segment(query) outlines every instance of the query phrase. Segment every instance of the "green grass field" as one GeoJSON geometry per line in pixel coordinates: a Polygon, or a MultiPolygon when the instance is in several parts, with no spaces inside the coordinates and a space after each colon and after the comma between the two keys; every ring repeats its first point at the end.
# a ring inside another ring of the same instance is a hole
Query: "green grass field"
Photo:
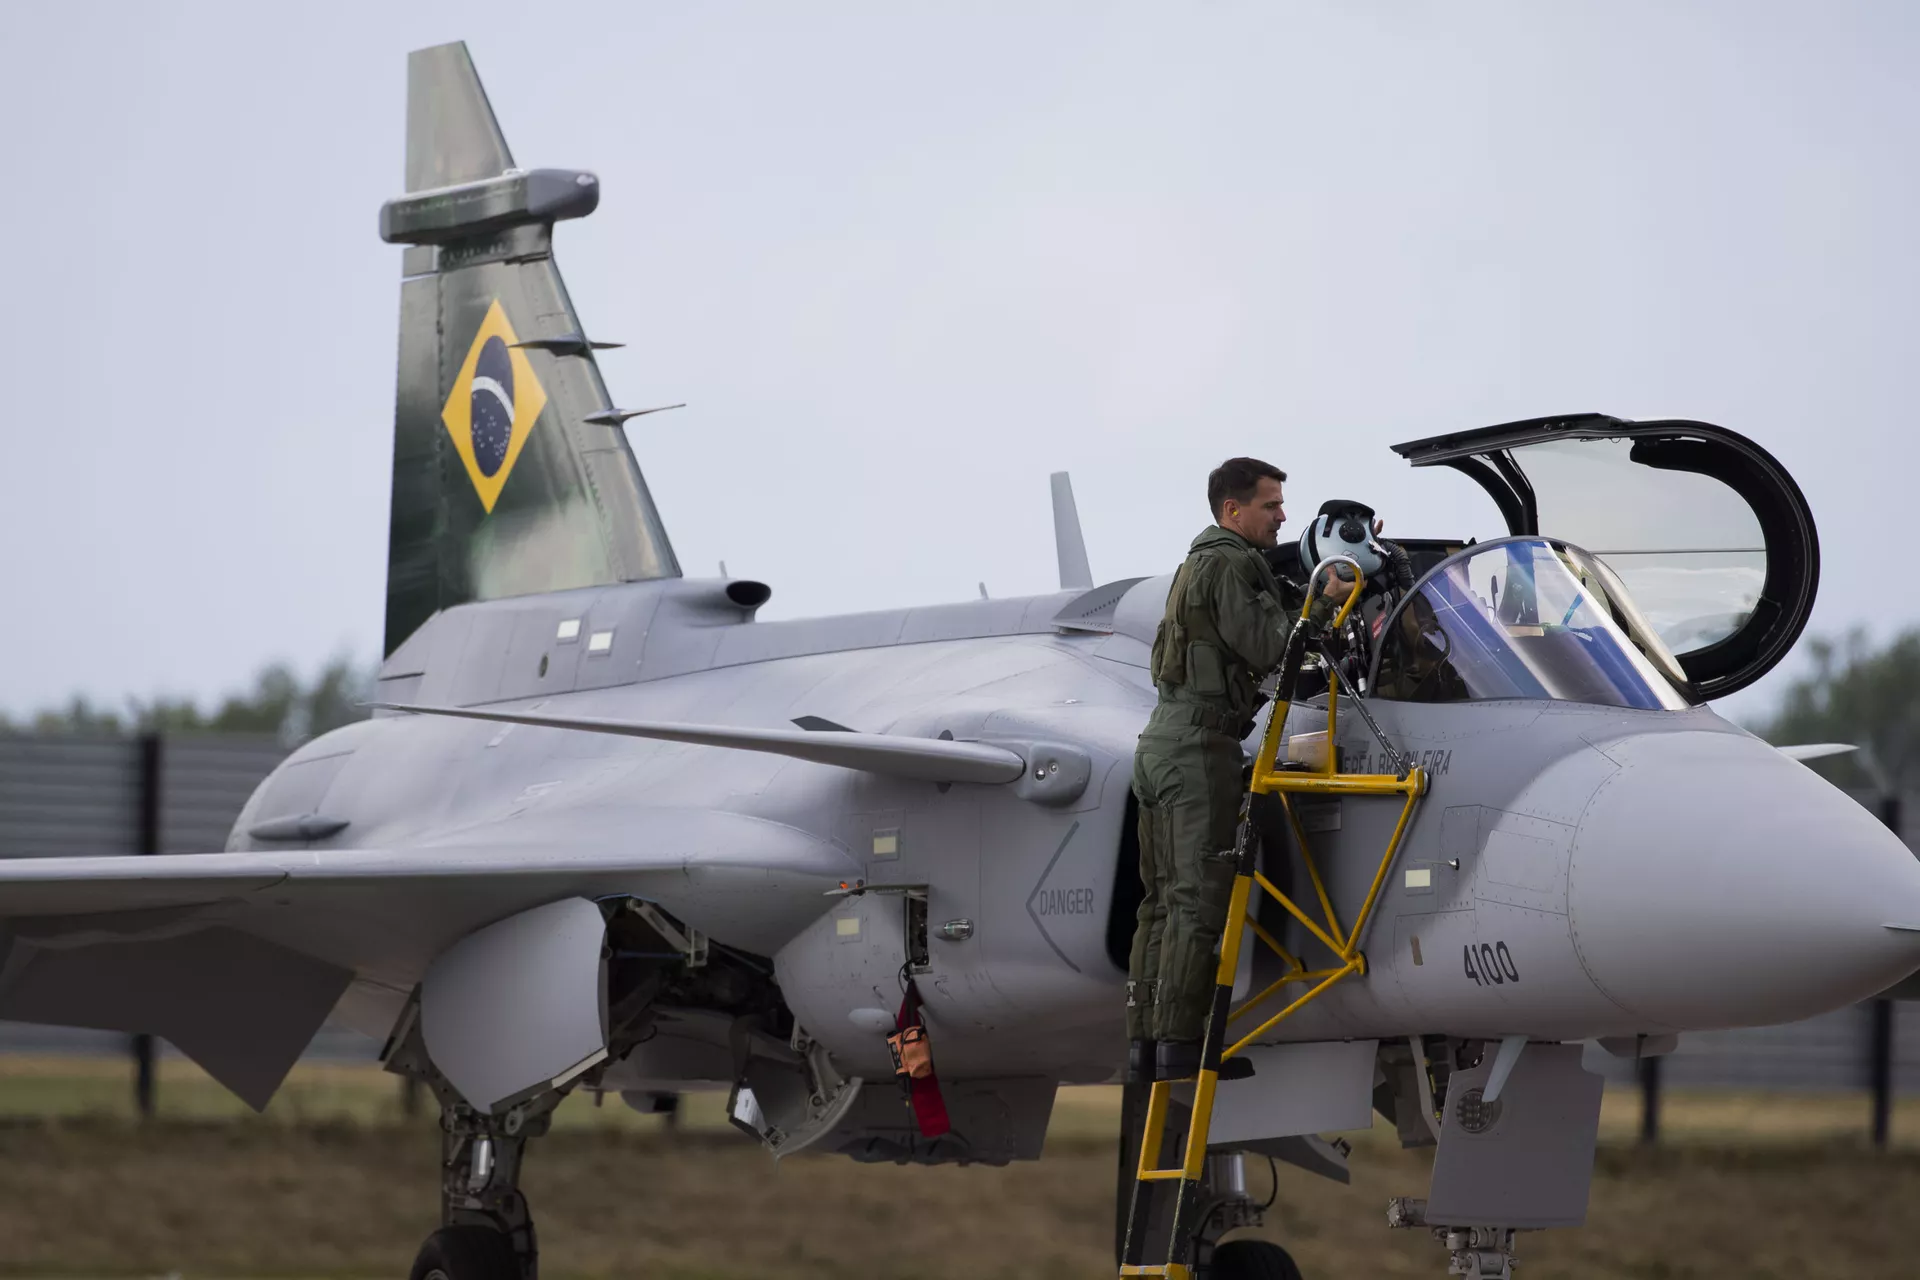
{"type": "MultiPolygon", "coordinates": [[[[397,1080],[366,1067],[302,1067],[263,1117],[251,1115],[185,1062],[163,1062],[156,1123],[133,1121],[128,1067],[113,1061],[0,1059],[0,1273],[51,1276],[400,1276],[434,1218],[435,1136],[431,1118],[403,1116],[397,1080]]],[[[718,1096],[695,1097],[676,1132],[617,1103],[570,1099],[530,1158],[525,1186],[539,1216],[546,1276],[743,1280],[747,1277],[1107,1277],[1118,1097],[1109,1089],[1063,1090],[1043,1161],[1006,1168],[901,1169],[800,1155],[777,1166],[722,1124],[718,1096]]],[[[1662,1148],[1637,1148],[1638,1096],[1609,1094],[1588,1227],[1522,1237],[1527,1277],[1910,1276],[1915,1269],[1909,1226],[1920,1191],[1920,1105],[1897,1113],[1894,1151],[1868,1150],[1864,1096],[1670,1095],[1662,1148]]],[[[1384,1127],[1355,1137],[1353,1186],[1343,1187],[1284,1167],[1267,1233],[1289,1245],[1311,1278],[1444,1275],[1444,1256],[1425,1235],[1387,1232],[1381,1212],[1389,1195],[1424,1193],[1427,1155],[1400,1151],[1384,1127]]],[[[1255,1189],[1268,1185],[1264,1162],[1255,1162],[1255,1189]]]]}

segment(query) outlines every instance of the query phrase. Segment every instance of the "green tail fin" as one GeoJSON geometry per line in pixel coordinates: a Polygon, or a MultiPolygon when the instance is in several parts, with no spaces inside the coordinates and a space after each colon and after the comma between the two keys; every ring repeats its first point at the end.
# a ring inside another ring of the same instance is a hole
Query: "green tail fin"
{"type": "Polygon", "coordinates": [[[589,214],[598,203],[599,185],[593,174],[554,170],[518,171],[463,43],[415,51],[409,58],[407,195],[382,207],[382,237],[404,245],[385,639],[389,654],[435,611],[472,600],[679,575],[677,560],[620,424],[629,414],[613,407],[593,355],[599,344],[586,339],[550,251],[554,221],[589,214]]]}

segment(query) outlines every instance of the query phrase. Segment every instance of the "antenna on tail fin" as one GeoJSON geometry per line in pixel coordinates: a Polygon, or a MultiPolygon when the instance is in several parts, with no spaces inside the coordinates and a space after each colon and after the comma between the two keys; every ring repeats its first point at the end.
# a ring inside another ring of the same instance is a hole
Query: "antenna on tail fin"
{"type": "Polygon", "coordinates": [[[601,192],[594,174],[564,170],[518,171],[463,43],[415,51],[409,58],[406,195],[381,208],[381,236],[404,250],[388,573],[385,651],[389,654],[434,612],[467,601],[680,575],[662,522],[624,436],[602,424],[618,419],[593,355],[610,344],[587,340],[551,254],[554,222],[593,213],[601,192]]]}

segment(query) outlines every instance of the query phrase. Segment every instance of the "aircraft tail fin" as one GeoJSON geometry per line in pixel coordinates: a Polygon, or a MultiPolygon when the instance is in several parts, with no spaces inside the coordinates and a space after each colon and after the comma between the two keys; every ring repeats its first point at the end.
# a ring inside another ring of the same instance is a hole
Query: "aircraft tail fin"
{"type": "Polygon", "coordinates": [[[465,601],[679,575],[677,560],[621,426],[637,413],[613,407],[593,353],[614,344],[586,337],[552,256],[554,222],[588,215],[599,203],[599,180],[586,171],[517,169],[464,43],[415,51],[409,58],[406,194],[381,207],[382,239],[404,246],[384,651],[389,654],[434,612],[465,601]]]}
{"type": "Polygon", "coordinates": [[[512,156],[464,43],[457,42],[413,51],[409,56],[406,164],[406,192],[412,193],[491,178],[514,168],[512,156]]]}

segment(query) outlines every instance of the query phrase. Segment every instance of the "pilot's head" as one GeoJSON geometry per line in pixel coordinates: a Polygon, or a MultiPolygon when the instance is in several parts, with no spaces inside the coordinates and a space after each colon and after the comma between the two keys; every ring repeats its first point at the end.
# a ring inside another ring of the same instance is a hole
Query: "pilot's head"
{"type": "Polygon", "coordinates": [[[1208,500],[1216,523],[1237,533],[1255,546],[1269,548],[1276,545],[1278,532],[1284,523],[1283,489],[1286,473],[1269,464],[1250,457],[1235,457],[1224,462],[1210,473],[1208,481],[1208,500]]]}

